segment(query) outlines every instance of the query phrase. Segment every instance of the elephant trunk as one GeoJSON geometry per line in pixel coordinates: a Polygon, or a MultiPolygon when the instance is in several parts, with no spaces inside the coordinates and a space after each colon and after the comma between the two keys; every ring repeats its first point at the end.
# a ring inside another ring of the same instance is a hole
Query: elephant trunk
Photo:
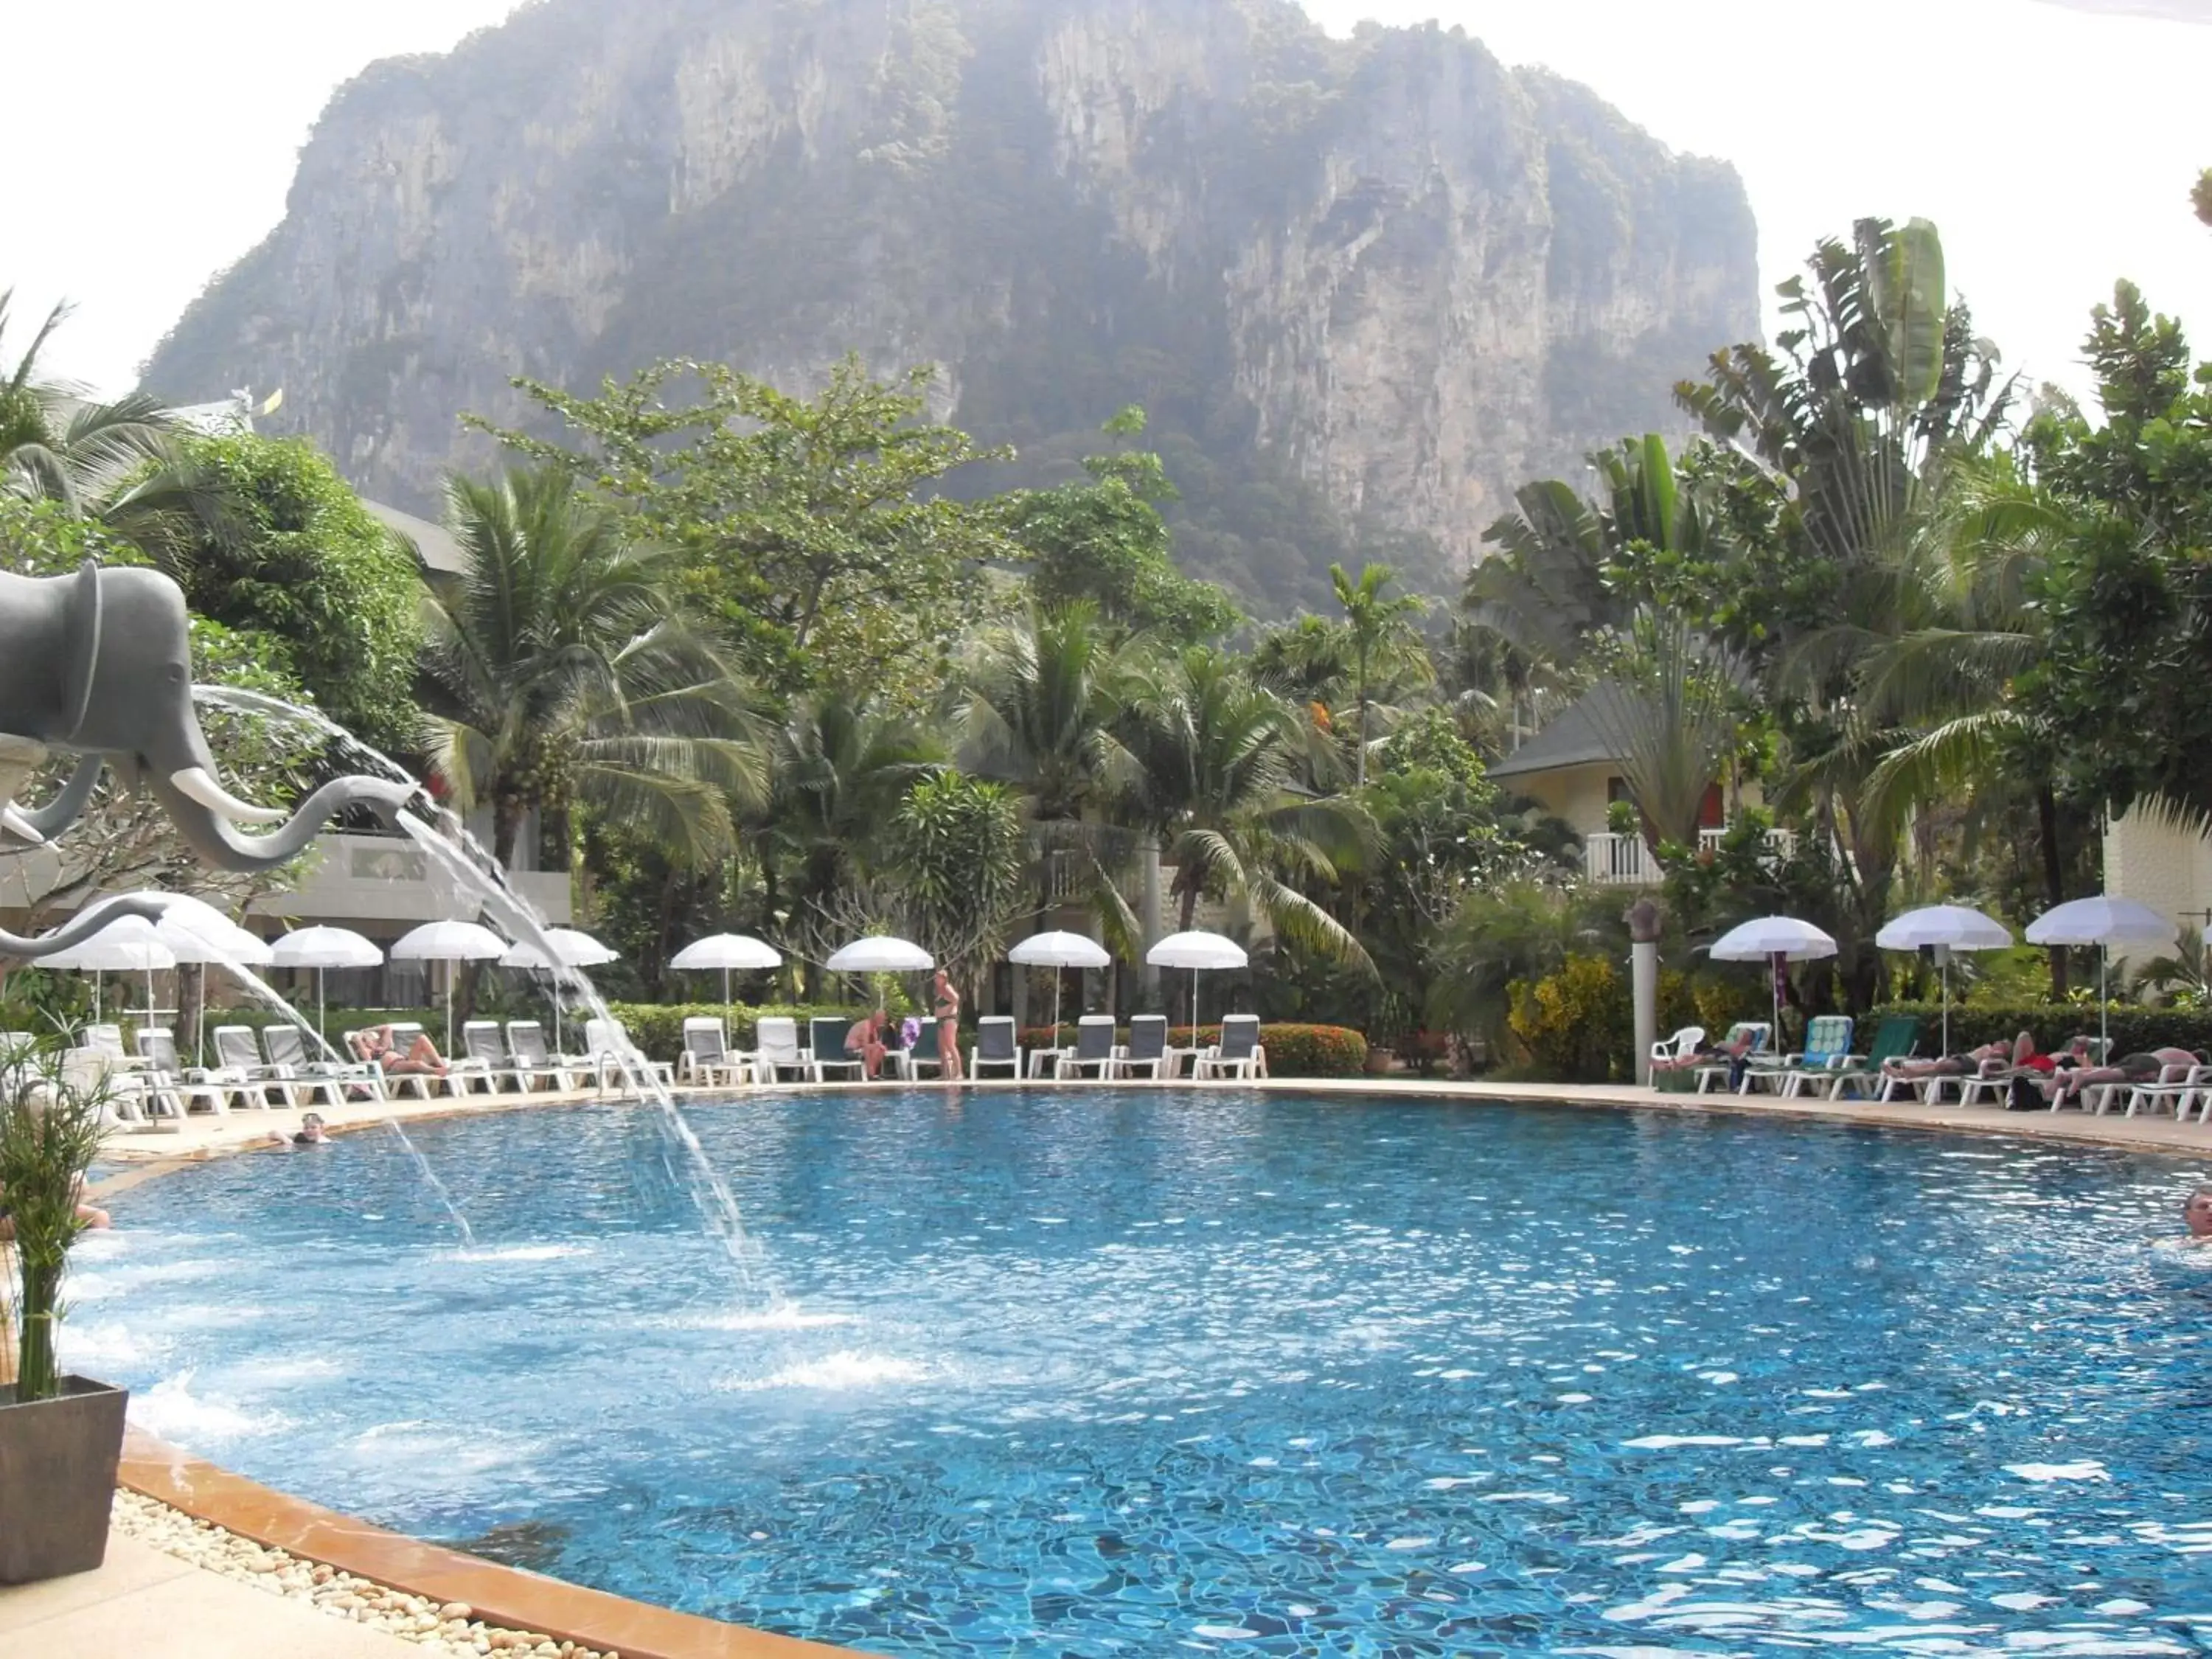
{"type": "Polygon", "coordinates": [[[33,963],[75,946],[123,917],[136,916],[157,923],[167,908],[163,899],[127,896],[103,901],[90,905],[52,933],[31,939],[0,931],[0,957],[33,963]]]}
{"type": "Polygon", "coordinates": [[[355,804],[370,804],[388,821],[422,793],[420,785],[362,776],[339,778],[314,791],[280,828],[264,836],[240,835],[229,820],[178,785],[173,775],[156,770],[146,780],[172,821],[198,856],[212,867],[239,873],[256,873],[273,869],[301,854],[337,813],[355,804]]]}
{"type": "Polygon", "coordinates": [[[66,831],[82,815],[102,775],[105,763],[100,756],[87,756],[81,760],[66,785],[46,806],[33,810],[17,809],[28,830],[40,841],[51,841],[66,831]]]}

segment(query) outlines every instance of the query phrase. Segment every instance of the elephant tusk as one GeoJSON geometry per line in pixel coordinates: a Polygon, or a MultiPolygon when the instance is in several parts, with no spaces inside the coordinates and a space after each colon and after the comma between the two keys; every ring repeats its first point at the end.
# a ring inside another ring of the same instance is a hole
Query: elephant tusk
{"type": "Polygon", "coordinates": [[[46,839],[20,808],[10,801],[0,806],[0,827],[19,840],[33,845],[46,845],[46,839]]]}
{"type": "Polygon", "coordinates": [[[229,794],[204,767],[194,767],[179,770],[171,775],[170,783],[179,793],[226,819],[238,823],[281,825],[289,818],[283,811],[254,806],[229,794]]]}

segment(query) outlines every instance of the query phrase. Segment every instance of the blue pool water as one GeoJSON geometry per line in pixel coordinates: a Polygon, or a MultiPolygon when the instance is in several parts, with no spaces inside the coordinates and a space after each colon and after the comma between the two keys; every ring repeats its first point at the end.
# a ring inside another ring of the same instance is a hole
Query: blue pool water
{"type": "Polygon", "coordinates": [[[186,1170],[118,1197],[118,1232],[87,1246],[66,1346],[78,1367],[130,1382],[142,1424],[258,1479],[348,1510],[633,1596],[885,1654],[934,1655],[1692,1653],[2192,1654],[2212,1647],[2212,1272],[2162,1247],[2197,1167],[2107,1152],[1770,1122],[1212,1092],[927,1092],[871,1097],[790,1093],[686,1110],[741,1202],[787,1304],[744,1299],[689,1203],[668,1132],[650,1110],[545,1109],[411,1131],[476,1231],[468,1252],[392,1134],[186,1170]]]}

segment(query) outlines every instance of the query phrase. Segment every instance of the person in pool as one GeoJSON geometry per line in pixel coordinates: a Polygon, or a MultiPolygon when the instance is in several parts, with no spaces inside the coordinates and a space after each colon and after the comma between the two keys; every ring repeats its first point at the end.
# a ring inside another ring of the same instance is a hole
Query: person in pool
{"type": "Polygon", "coordinates": [[[2212,1248],[2212,1185],[2197,1186],[2185,1202],[2185,1221],[2189,1234],[2181,1243],[2184,1248],[2212,1248]]]}
{"type": "Polygon", "coordinates": [[[331,1139],[325,1131],[325,1120],[319,1113],[310,1111],[304,1115],[300,1129],[288,1137],[281,1131],[271,1131],[269,1138],[273,1144],[291,1146],[307,1146],[329,1144],[331,1139]]]}

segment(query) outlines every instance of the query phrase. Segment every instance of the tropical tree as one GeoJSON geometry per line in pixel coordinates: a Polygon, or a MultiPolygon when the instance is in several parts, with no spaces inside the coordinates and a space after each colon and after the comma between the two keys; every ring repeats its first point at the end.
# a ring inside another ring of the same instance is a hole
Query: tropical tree
{"type": "Polygon", "coordinates": [[[772,787],[762,823],[770,846],[774,902],[821,906],[843,884],[865,880],[898,806],[918,781],[946,763],[948,750],[934,733],[905,713],[883,708],[866,696],[825,690],[795,704],[772,739],[772,787]]]}
{"type": "Polygon", "coordinates": [[[732,837],[729,801],[757,799],[765,785],[762,752],[743,690],[716,649],[688,623],[671,588],[675,561],[668,550],[629,541],[614,514],[583,499],[566,472],[513,470],[496,481],[450,480],[447,517],[465,562],[458,575],[431,578],[418,684],[425,742],[438,776],[463,810],[490,807],[495,857],[507,865],[526,814],[544,811],[558,840],[569,844],[569,812],[580,805],[611,823],[642,829],[703,864],[728,850],[732,837]]]}
{"type": "Polygon", "coordinates": [[[1193,926],[1199,900],[1210,894],[1249,903],[1285,939],[1310,953],[1370,966],[1365,951],[1352,933],[1294,883],[1335,884],[1340,868],[1358,863],[1366,835],[1364,816],[1354,804],[1299,795],[1290,789],[1293,757],[1301,742],[1298,716],[1282,699],[1254,683],[1233,659],[1216,651],[1195,647],[1156,662],[1133,685],[1121,724],[1123,740],[1138,763],[1136,783],[1123,807],[1136,822],[1158,836],[1176,872],[1170,887],[1184,930],[1193,926]]]}
{"type": "Polygon", "coordinates": [[[1427,684],[1433,682],[1433,670],[1414,620],[1427,608],[1425,600],[1416,595],[1388,596],[1385,592],[1396,577],[1388,564],[1365,564],[1356,580],[1340,564],[1332,564],[1329,573],[1337,603],[1344,613],[1344,629],[1357,716],[1355,785],[1364,788],[1368,775],[1372,696],[1378,678],[1427,684]]]}

